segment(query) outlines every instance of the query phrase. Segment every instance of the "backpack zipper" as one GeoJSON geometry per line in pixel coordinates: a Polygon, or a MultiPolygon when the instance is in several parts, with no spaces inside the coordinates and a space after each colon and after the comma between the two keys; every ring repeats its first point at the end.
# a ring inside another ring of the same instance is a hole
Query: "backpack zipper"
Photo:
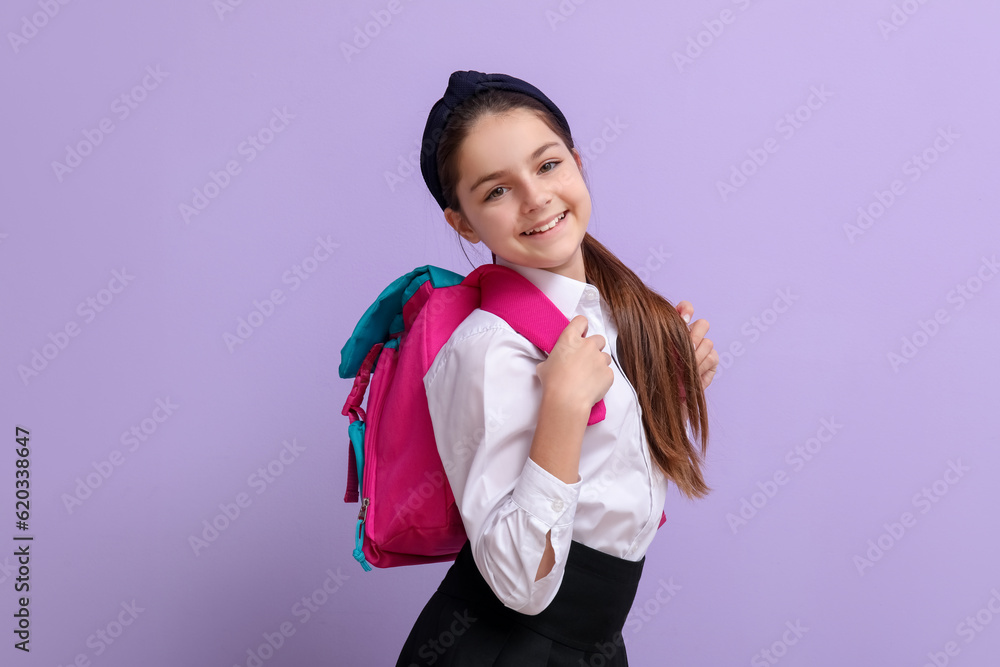
{"type": "Polygon", "coordinates": [[[355,548],[353,552],[353,556],[359,563],[366,572],[372,569],[370,564],[366,560],[362,547],[364,531],[364,521],[366,517],[367,509],[370,502],[370,498],[363,498],[357,521],[355,532],[355,548]]]}

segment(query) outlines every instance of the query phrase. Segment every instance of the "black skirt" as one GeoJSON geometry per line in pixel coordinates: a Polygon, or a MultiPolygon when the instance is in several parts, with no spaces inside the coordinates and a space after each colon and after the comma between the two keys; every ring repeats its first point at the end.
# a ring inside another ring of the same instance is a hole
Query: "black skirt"
{"type": "Polygon", "coordinates": [[[552,602],[538,615],[524,615],[503,605],[481,575],[473,559],[469,541],[465,544],[443,580],[418,617],[400,653],[395,667],[582,667],[628,667],[622,629],[635,597],[645,558],[639,561],[626,561],[573,541],[570,548],[561,585],[552,602]]]}

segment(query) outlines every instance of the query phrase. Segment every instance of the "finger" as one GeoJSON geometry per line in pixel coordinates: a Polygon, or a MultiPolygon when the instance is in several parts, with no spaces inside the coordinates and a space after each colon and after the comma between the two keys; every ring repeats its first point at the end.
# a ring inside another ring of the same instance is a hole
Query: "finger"
{"type": "Polygon", "coordinates": [[[579,331],[581,336],[585,336],[589,325],[588,319],[583,315],[577,315],[569,322],[575,331],[579,331]]]}
{"type": "Polygon", "coordinates": [[[714,366],[701,375],[701,382],[703,389],[708,387],[711,382],[714,378],[717,372],[717,368],[718,367],[714,366]]]}
{"type": "Polygon", "coordinates": [[[714,351],[714,344],[711,339],[705,338],[700,341],[695,350],[695,354],[696,362],[699,372],[703,372],[712,364],[718,365],[718,353],[714,351]]]}
{"type": "Polygon", "coordinates": [[[696,350],[701,341],[705,336],[709,329],[709,322],[703,318],[701,318],[692,323],[689,327],[691,334],[692,342],[696,350]]]}
{"type": "Polygon", "coordinates": [[[678,312],[682,317],[687,316],[686,321],[689,323],[694,311],[693,304],[687,300],[683,300],[676,305],[676,308],[678,312]]]}
{"type": "Polygon", "coordinates": [[[703,361],[709,357],[714,350],[714,342],[708,338],[703,338],[699,343],[696,349],[696,355],[699,361],[703,361]]]}
{"type": "Polygon", "coordinates": [[[700,380],[701,386],[703,390],[707,388],[710,384],[714,376],[715,371],[710,371],[700,376],[700,380]]]}
{"type": "Polygon", "coordinates": [[[707,386],[706,380],[710,381],[712,376],[716,373],[719,362],[718,353],[713,350],[712,352],[705,355],[705,358],[700,361],[698,365],[698,369],[702,378],[703,386],[707,386]]]}

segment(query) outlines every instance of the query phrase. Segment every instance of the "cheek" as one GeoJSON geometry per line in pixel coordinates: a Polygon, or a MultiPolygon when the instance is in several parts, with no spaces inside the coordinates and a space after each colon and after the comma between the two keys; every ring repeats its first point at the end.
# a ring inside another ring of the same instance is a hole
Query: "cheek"
{"type": "Polygon", "coordinates": [[[575,184],[571,191],[571,196],[579,207],[590,207],[590,199],[589,192],[581,179],[579,182],[575,184]]]}
{"type": "Polygon", "coordinates": [[[514,228],[513,217],[499,207],[494,207],[487,212],[481,212],[477,220],[477,226],[482,232],[481,237],[488,239],[494,239],[506,234],[505,230],[509,230],[514,228]]]}
{"type": "Polygon", "coordinates": [[[587,190],[582,174],[578,171],[573,171],[564,178],[564,187],[568,192],[572,192],[574,196],[581,197],[587,190]]]}

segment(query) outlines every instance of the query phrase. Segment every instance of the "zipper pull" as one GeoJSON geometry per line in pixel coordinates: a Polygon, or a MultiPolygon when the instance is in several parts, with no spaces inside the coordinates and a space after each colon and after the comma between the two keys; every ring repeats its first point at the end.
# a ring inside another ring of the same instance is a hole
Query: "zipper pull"
{"type": "Polygon", "coordinates": [[[353,556],[359,563],[365,571],[371,571],[372,567],[367,561],[362,547],[363,543],[364,530],[363,527],[369,503],[369,498],[364,498],[359,513],[355,531],[355,548],[353,552],[353,556]]]}

